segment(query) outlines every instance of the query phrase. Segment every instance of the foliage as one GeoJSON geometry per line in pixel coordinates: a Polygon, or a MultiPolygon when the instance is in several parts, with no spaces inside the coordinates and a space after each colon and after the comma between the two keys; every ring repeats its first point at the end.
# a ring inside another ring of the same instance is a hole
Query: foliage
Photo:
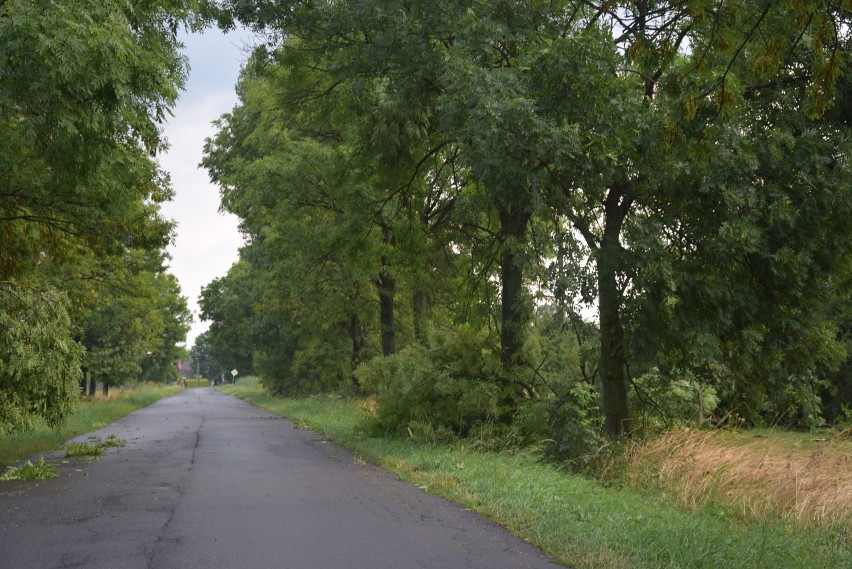
{"type": "Polygon", "coordinates": [[[66,306],[67,298],[55,290],[14,281],[0,282],[0,436],[34,428],[40,418],[53,428],[59,426],[73,409],[77,398],[82,350],[70,337],[71,325],[66,306]]]}
{"type": "Polygon", "coordinates": [[[81,341],[87,350],[84,362],[87,371],[105,385],[115,386],[142,380],[169,382],[178,379],[174,362],[181,355],[177,343],[185,339],[191,318],[186,301],[180,294],[179,285],[174,277],[157,271],[142,270],[137,273],[129,272],[101,291],[96,308],[88,315],[81,341]]]}
{"type": "Polygon", "coordinates": [[[104,449],[109,448],[122,448],[126,446],[126,441],[117,437],[116,435],[110,435],[105,439],[100,439],[96,437],[90,437],[84,442],[74,442],[66,444],[63,448],[66,457],[97,457],[103,454],[104,449]]]}
{"type": "Polygon", "coordinates": [[[70,443],[64,447],[66,457],[79,457],[94,456],[92,457],[100,456],[103,452],[103,447],[97,443],[83,442],[85,443],[70,443]]]}
{"type": "Polygon", "coordinates": [[[547,398],[527,401],[520,406],[514,418],[507,437],[509,443],[514,446],[537,450],[545,457],[565,463],[574,470],[580,472],[587,471],[600,458],[598,454],[605,443],[602,431],[599,396],[592,386],[585,383],[577,383],[564,387],[564,392],[547,398]]]}
{"type": "Polygon", "coordinates": [[[0,99],[0,115],[3,119],[0,153],[4,167],[2,194],[3,241],[7,246],[1,259],[3,274],[14,274],[34,265],[38,255],[73,262],[76,256],[113,250],[124,238],[142,242],[150,238],[132,222],[142,209],[142,199],[150,197],[155,204],[169,197],[166,179],[149,157],[163,146],[158,126],[177,97],[186,72],[184,59],[180,56],[173,26],[187,14],[183,2],[151,2],[133,7],[124,2],[86,0],[72,5],[54,2],[4,2],[0,9],[0,58],[6,79],[0,99]]]}
{"type": "Polygon", "coordinates": [[[358,368],[356,375],[365,392],[376,396],[378,407],[375,426],[378,432],[420,438],[427,440],[439,440],[467,436],[477,428],[497,420],[499,413],[500,389],[482,369],[483,346],[480,338],[457,331],[450,339],[449,334],[434,338],[434,348],[414,347],[406,348],[394,355],[376,358],[358,368]]]}
{"type": "Polygon", "coordinates": [[[143,362],[146,379],[168,379],[175,343],[183,340],[189,315],[175,280],[165,276],[165,249],[171,240],[173,224],[160,216],[160,204],[171,197],[170,181],[154,158],[166,146],[159,128],[182,87],[187,70],[176,35],[179,25],[195,24],[194,0],[168,0],[138,3],[87,0],[71,3],[0,1],[0,63],[4,78],[0,96],[0,241],[0,276],[3,298],[0,319],[30,323],[32,348],[16,326],[3,338],[5,355],[13,353],[29,362],[34,351],[51,351],[30,389],[21,384],[20,369],[4,368],[0,374],[3,415],[32,395],[26,389],[41,391],[38,407],[10,419],[0,418],[0,430],[32,426],[25,415],[35,411],[55,426],[70,412],[72,378],[80,373],[80,342],[86,349],[84,363],[104,386],[138,379],[143,362]],[[45,335],[37,323],[46,319],[44,306],[63,306],[53,310],[54,329],[45,335]],[[24,304],[9,308],[8,295],[17,294],[24,304]],[[34,291],[22,296],[18,289],[34,291]]]}
{"type": "Polygon", "coordinates": [[[254,338],[252,324],[249,318],[252,312],[252,290],[246,274],[247,264],[241,263],[233,266],[226,277],[215,280],[203,288],[199,301],[202,319],[212,321],[211,325],[203,339],[212,365],[225,372],[236,369],[245,374],[251,374],[253,369],[252,360],[252,342],[254,338]]]}
{"type": "MultiPolygon", "coordinates": [[[[256,51],[239,83],[240,104],[219,122],[219,132],[206,146],[205,165],[220,188],[224,208],[239,215],[250,243],[243,252],[257,300],[249,311],[218,312],[215,322],[254,325],[266,376],[292,386],[304,371],[311,385],[334,385],[351,369],[380,351],[384,356],[431,342],[423,330],[462,325],[499,339],[499,365],[483,378],[467,369],[457,377],[498,386],[503,424],[528,398],[557,401],[583,380],[599,390],[604,432],[614,437],[632,429],[644,389],[713,389],[723,411],[748,411],[748,421],[818,422],[819,375],[835,373],[845,357],[834,304],[843,303],[840,285],[848,280],[852,209],[847,112],[850,16],[843,4],[812,0],[786,5],[733,0],[722,2],[442,2],[311,1],[282,4],[229,0],[210,5],[225,28],[239,22],[269,33],[267,45],[256,51]],[[537,301],[567,315],[597,307],[597,331],[577,341],[578,352],[561,360],[567,371],[537,356],[549,341],[537,333],[537,301]],[[629,377],[642,378],[631,396],[629,377]],[[335,362],[322,369],[325,355],[335,362]]],[[[440,394],[415,391],[415,401],[437,401],[440,394]]],[[[672,399],[663,414],[684,415],[672,399]]]]}
{"type": "Polygon", "coordinates": [[[221,380],[227,371],[215,362],[212,357],[209,345],[209,330],[197,335],[194,345],[192,346],[190,355],[192,364],[193,371],[200,377],[207,378],[214,383],[221,380]]]}
{"type": "MultiPolygon", "coordinates": [[[[674,425],[701,425],[711,417],[720,402],[714,386],[704,383],[692,373],[684,370],[671,370],[667,373],[663,373],[657,368],[653,368],[633,380],[631,395],[634,407],[641,413],[641,426],[652,432],[674,425]]],[[[716,370],[717,375],[729,375],[726,369],[716,370]]]]}
{"type": "Polygon", "coordinates": [[[45,461],[43,456],[35,463],[29,461],[18,467],[10,467],[4,473],[0,474],[0,481],[21,480],[44,480],[58,477],[58,470],[56,466],[45,461]]]}
{"type": "Polygon", "coordinates": [[[141,372],[137,379],[141,381],[150,381],[169,382],[177,380],[178,374],[175,364],[175,360],[186,359],[185,348],[179,345],[184,342],[192,320],[192,315],[188,307],[186,298],[182,296],[179,283],[172,274],[156,272],[148,276],[150,284],[145,290],[147,297],[144,301],[148,306],[148,314],[144,321],[147,327],[145,338],[147,342],[144,358],[141,363],[141,372]]]}

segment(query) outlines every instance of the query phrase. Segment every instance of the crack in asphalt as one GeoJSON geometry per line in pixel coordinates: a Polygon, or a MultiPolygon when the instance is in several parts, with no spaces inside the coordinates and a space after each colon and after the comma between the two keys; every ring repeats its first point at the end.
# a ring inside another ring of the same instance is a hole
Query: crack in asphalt
{"type": "MultiPolygon", "coordinates": [[[[155,561],[158,556],[161,555],[166,545],[175,545],[180,543],[180,538],[165,539],[169,529],[173,522],[187,487],[181,484],[176,484],[173,489],[177,492],[177,498],[169,511],[167,520],[162,526],[147,555],[146,569],[156,569],[155,561]]],[[[190,478],[196,459],[196,454],[200,445],[201,439],[201,432],[204,428],[206,413],[204,407],[203,400],[199,397],[196,398],[201,409],[201,420],[198,427],[195,432],[195,440],[193,445],[188,467],[185,472],[185,476],[187,480],[190,478]]]]}

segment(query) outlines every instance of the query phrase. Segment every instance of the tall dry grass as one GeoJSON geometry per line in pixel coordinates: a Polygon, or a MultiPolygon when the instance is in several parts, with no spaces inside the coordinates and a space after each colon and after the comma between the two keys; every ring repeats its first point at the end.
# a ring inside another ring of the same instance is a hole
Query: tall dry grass
{"type": "Polygon", "coordinates": [[[733,507],[743,519],[750,521],[775,516],[791,522],[798,527],[831,527],[852,525],[852,442],[843,435],[825,438],[787,433],[677,430],[649,442],[632,444],[628,451],[628,481],[637,486],[653,486],[674,498],[681,506],[693,508],[709,503],[733,507]]]}

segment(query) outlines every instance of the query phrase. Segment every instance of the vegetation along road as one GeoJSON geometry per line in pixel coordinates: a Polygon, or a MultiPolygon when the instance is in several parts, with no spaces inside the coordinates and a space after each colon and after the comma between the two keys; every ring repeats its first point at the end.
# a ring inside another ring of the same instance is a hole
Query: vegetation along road
{"type": "Polygon", "coordinates": [[[557,566],[533,547],[473,513],[400,482],[391,475],[361,461],[322,438],[237,399],[210,389],[196,389],[162,400],[95,433],[102,437],[114,436],[126,441],[126,447],[108,451],[95,463],[62,465],[60,478],[39,482],[4,482],[0,488],[0,566],[36,568],[194,568],[239,567],[264,568],[407,567],[540,568],[557,566]]]}

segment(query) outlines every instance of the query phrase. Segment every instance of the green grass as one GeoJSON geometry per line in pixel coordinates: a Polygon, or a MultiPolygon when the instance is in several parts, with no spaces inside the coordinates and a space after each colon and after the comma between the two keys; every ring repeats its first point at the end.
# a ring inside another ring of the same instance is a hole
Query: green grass
{"type": "Polygon", "coordinates": [[[185,384],[187,388],[206,387],[210,385],[209,379],[201,379],[189,378],[185,380],[185,384]]]}
{"type": "Polygon", "coordinates": [[[74,457],[96,457],[103,454],[103,447],[96,443],[71,443],[63,447],[66,453],[65,458],[74,457]]]}
{"type": "Polygon", "coordinates": [[[842,532],[789,530],[781,522],[765,519],[756,523],[745,523],[727,515],[724,510],[707,508],[692,512],[682,511],[660,496],[621,488],[607,488],[595,481],[565,473],[555,465],[543,463],[524,453],[506,454],[476,451],[461,444],[450,446],[374,438],[366,435],[362,427],[366,416],[357,403],[333,397],[292,400],[265,396],[254,382],[246,381],[221,389],[294,421],[296,425],[323,433],[361,457],[398,473],[400,477],[488,516],[539,547],[559,561],[574,568],[630,569],[699,568],[753,569],[766,568],[779,569],[852,568],[852,549],[842,532]]]}
{"type": "Polygon", "coordinates": [[[110,434],[106,439],[100,439],[96,437],[89,437],[88,442],[78,443],[71,443],[67,444],[63,447],[66,458],[77,458],[79,462],[92,462],[102,455],[105,448],[122,448],[126,445],[126,441],[110,434]]]}
{"type": "Polygon", "coordinates": [[[177,393],[182,388],[152,384],[145,384],[132,389],[113,390],[109,398],[96,398],[90,401],[82,401],[76,412],[69,419],[63,427],[54,431],[45,426],[29,432],[0,437],[0,469],[37,453],[55,449],[66,440],[102,427],[138,409],[149,405],[163,397],[177,393]]]}

